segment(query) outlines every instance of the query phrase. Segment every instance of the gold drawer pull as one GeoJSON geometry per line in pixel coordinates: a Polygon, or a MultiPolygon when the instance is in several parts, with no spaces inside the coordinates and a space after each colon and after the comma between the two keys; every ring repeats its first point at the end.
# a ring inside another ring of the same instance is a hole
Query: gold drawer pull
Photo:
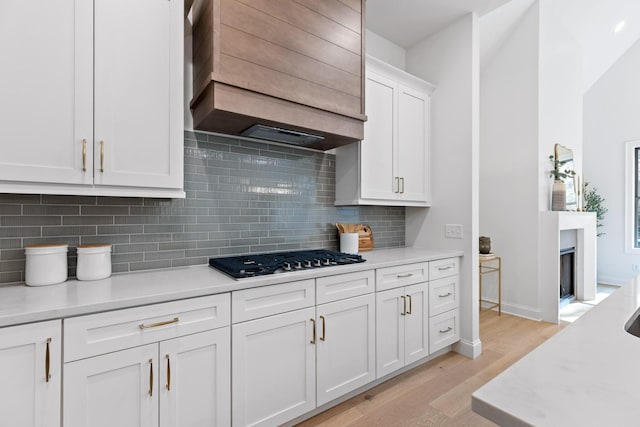
{"type": "Polygon", "coordinates": [[[405,316],[407,313],[406,298],[405,296],[401,296],[403,303],[403,310],[400,314],[401,316],[405,316]]]}
{"type": "Polygon", "coordinates": [[[405,192],[404,177],[400,177],[401,187],[402,189],[399,191],[401,195],[402,194],[405,192]]]}
{"type": "Polygon", "coordinates": [[[167,366],[167,381],[166,388],[169,392],[170,391],[171,381],[171,376],[170,359],[170,355],[168,354],[166,354],[167,366]]]}
{"type": "Polygon", "coordinates": [[[445,298],[452,295],[452,293],[450,292],[445,293],[447,294],[438,295],[439,298],[445,298]]]}
{"type": "Polygon", "coordinates": [[[314,318],[309,319],[312,323],[312,340],[309,342],[312,344],[316,344],[316,322],[314,318]]]}
{"type": "Polygon", "coordinates": [[[157,327],[175,323],[179,322],[179,319],[180,318],[176,317],[171,320],[163,321],[155,323],[149,324],[140,324],[139,327],[141,329],[145,329],[157,327]]]}
{"type": "Polygon", "coordinates": [[[86,172],[86,151],[87,141],[88,140],[84,139],[82,141],[82,170],[86,172]]]}
{"type": "Polygon", "coordinates": [[[149,396],[153,396],[153,359],[149,359],[150,368],[149,375],[149,396]]]}
{"type": "Polygon", "coordinates": [[[102,139],[100,142],[100,172],[103,173],[104,171],[104,142],[102,139]]]}
{"type": "Polygon", "coordinates": [[[322,335],[320,338],[321,341],[325,341],[326,339],[326,320],[324,316],[320,316],[320,318],[322,322],[322,335]]]}
{"type": "Polygon", "coordinates": [[[438,267],[439,272],[440,271],[443,271],[448,270],[453,268],[453,266],[449,265],[450,266],[438,267]]]}
{"type": "Polygon", "coordinates": [[[405,274],[398,274],[397,277],[399,279],[404,278],[408,278],[413,276],[413,273],[409,273],[405,274]]]}
{"type": "Polygon", "coordinates": [[[449,326],[447,329],[443,330],[439,330],[439,332],[443,334],[451,331],[452,329],[453,328],[449,326]]]}
{"type": "Polygon", "coordinates": [[[45,364],[45,381],[48,383],[51,378],[50,369],[50,344],[52,339],[51,338],[47,338],[46,343],[45,364]]]}
{"type": "Polygon", "coordinates": [[[406,314],[411,315],[412,313],[412,300],[411,295],[408,295],[406,296],[409,302],[409,308],[406,314]]]}

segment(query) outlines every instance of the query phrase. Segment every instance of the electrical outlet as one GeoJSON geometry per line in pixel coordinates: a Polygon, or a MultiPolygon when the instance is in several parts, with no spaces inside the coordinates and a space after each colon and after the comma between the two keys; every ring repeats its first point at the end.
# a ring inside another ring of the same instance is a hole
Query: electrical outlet
{"type": "Polygon", "coordinates": [[[463,237],[463,225],[461,224],[446,224],[445,227],[445,237],[447,238],[462,239],[463,237]]]}

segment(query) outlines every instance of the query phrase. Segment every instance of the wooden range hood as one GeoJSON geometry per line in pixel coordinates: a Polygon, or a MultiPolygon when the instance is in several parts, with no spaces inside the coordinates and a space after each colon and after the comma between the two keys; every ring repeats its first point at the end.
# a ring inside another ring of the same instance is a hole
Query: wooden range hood
{"type": "MultiPolygon", "coordinates": [[[[194,98],[191,105],[195,129],[237,135],[257,124],[284,130],[288,142],[311,148],[324,150],[358,141],[363,138],[364,112],[364,66],[363,43],[364,21],[363,0],[196,0],[193,7],[194,98]],[[288,131],[300,132],[321,138],[306,138],[298,144],[288,131]]],[[[262,128],[259,138],[270,139],[262,128]]]]}

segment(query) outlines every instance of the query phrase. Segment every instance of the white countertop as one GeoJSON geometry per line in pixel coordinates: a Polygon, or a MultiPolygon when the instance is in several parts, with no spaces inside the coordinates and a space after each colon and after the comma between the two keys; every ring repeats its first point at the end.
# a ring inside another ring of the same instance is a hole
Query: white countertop
{"type": "Polygon", "coordinates": [[[0,286],[0,327],[37,321],[68,317],[97,312],[227,292],[237,290],[306,279],[327,276],[417,262],[421,262],[464,255],[462,251],[432,251],[409,248],[395,248],[393,249],[381,249],[360,253],[367,261],[363,263],[315,269],[236,280],[206,265],[198,266],[114,275],[107,279],[96,281],[84,281],[70,280],[61,284],[41,287],[30,287],[23,285],[0,286]]]}
{"type": "Polygon", "coordinates": [[[607,298],[572,324],[554,336],[478,390],[472,394],[472,407],[474,411],[499,424],[513,426],[640,426],[640,338],[626,332],[625,325],[633,317],[640,306],[640,279],[636,278],[607,298]]]}

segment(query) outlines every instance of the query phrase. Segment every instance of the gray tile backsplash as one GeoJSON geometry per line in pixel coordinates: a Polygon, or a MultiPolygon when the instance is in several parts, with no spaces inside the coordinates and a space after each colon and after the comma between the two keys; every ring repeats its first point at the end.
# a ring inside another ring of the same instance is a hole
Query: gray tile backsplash
{"type": "MultiPolygon", "coordinates": [[[[90,243],[113,243],[112,263],[114,272],[120,272],[205,264],[209,257],[248,253],[315,248],[337,249],[336,222],[369,224],[373,230],[376,247],[399,247],[405,244],[405,209],[401,207],[364,206],[356,207],[335,207],[335,155],[196,132],[185,132],[185,183],[186,199],[164,199],[9,194],[0,194],[0,284],[24,281],[24,246],[35,243],[63,242],[73,246],[90,243]]],[[[75,276],[75,251],[71,249],[69,257],[69,275],[75,276]]]]}

